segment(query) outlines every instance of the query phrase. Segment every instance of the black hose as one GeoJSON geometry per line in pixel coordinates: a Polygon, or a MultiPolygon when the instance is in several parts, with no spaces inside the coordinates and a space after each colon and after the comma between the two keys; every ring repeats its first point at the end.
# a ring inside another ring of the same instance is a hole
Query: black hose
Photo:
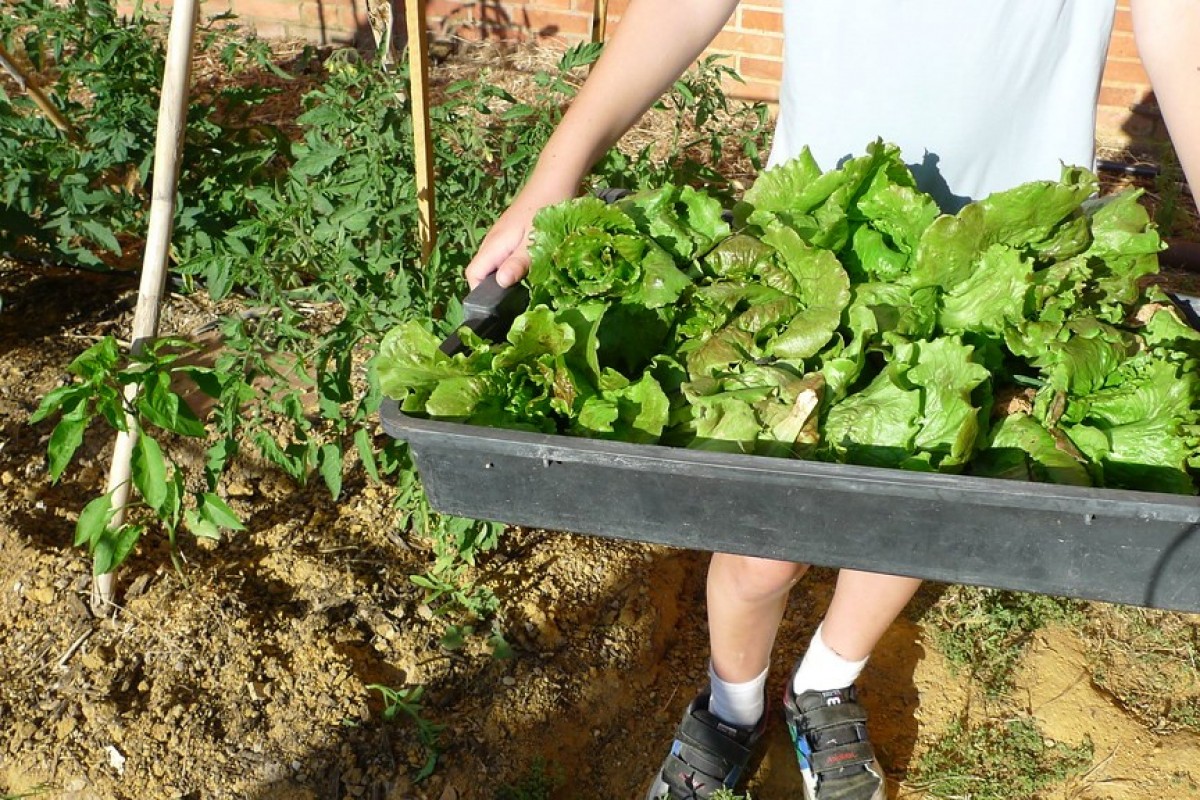
{"type": "Polygon", "coordinates": [[[1151,164],[1127,164],[1120,162],[1105,160],[1097,160],[1096,165],[1097,170],[1114,173],[1120,173],[1151,178],[1158,177],[1161,171],[1159,166],[1151,164]]]}

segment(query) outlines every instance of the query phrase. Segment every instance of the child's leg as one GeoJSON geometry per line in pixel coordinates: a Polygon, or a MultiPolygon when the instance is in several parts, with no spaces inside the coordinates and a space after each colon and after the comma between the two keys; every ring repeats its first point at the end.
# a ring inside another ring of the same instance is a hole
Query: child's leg
{"type": "Polygon", "coordinates": [[[873,648],[919,587],[919,580],[842,569],[828,612],[793,677],[783,703],[805,784],[805,796],[811,800],[884,800],[885,790],[883,774],[867,736],[865,712],[858,703],[854,685],[873,648]]]}
{"type": "Polygon", "coordinates": [[[788,592],[804,572],[807,565],[715,553],[710,562],[707,586],[711,652],[710,687],[689,704],[666,759],[649,788],[646,799],[706,797],[718,787],[735,788],[765,730],[764,689],[770,653],[786,603],[788,592]]]}
{"type": "Polygon", "coordinates": [[[822,691],[846,688],[856,681],[874,647],[920,585],[920,580],[844,569],[839,574],[833,600],[804,657],[792,680],[793,689],[798,694],[813,690],[822,691]]]}
{"type": "Polygon", "coordinates": [[[807,569],[807,565],[767,559],[716,553],[712,557],[707,578],[707,603],[712,665],[717,676],[728,683],[740,683],[752,680],[767,668],[776,633],[786,606],[788,593],[807,569]]]}
{"type": "Polygon", "coordinates": [[[848,661],[856,661],[867,658],[886,630],[905,607],[920,585],[919,579],[842,569],[839,573],[835,592],[821,629],[822,639],[829,648],[848,661]]]}

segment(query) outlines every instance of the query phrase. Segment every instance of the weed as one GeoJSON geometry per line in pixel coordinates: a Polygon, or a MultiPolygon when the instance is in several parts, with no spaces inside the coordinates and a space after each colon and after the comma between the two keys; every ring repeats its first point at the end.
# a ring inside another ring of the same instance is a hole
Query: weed
{"type": "Polygon", "coordinates": [[[39,784],[28,789],[13,793],[0,794],[0,800],[22,800],[43,795],[51,791],[53,787],[43,784],[39,784]]]}
{"type": "Polygon", "coordinates": [[[421,701],[426,687],[420,686],[397,689],[378,684],[369,684],[366,688],[380,693],[384,703],[382,719],[387,722],[394,722],[402,715],[409,718],[415,725],[418,740],[425,752],[425,761],[414,778],[416,782],[422,781],[433,773],[440,755],[440,737],[444,726],[431,722],[424,717],[421,701]]]}
{"type": "Polygon", "coordinates": [[[564,784],[565,778],[561,769],[555,765],[548,766],[544,759],[536,758],[525,775],[520,778],[516,784],[501,787],[496,795],[496,800],[550,800],[555,790],[564,784]]]}
{"type": "Polygon", "coordinates": [[[1174,236],[1181,221],[1184,175],[1173,147],[1168,143],[1163,143],[1158,149],[1159,170],[1154,180],[1154,195],[1157,201],[1154,220],[1162,237],[1174,236]]]}
{"type": "Polygon", "coordinates": [[[1031,718],[989,720],[972,726],[962,719],[953,721],[943,735],[918,761],[912,783],[936,797],[964,800],[1028,800],[1041,790],[1085,770],[1092,761],[1093,747],[1089,738],[1075,746],[1046,742],[1031,718]]]}
{"type": "Polygon", "coordinates": [[[1088,615],[1083,628],[1093,680],[1152,730],[1164,732],[1182,729],[1200,730],[1200,621],[1193,616],[1132,607],[1097,605],[1088,615]]]}
{"type": "Polygon", "coordinates": [[[1013,667],[1023,652],[1031,633],[1051,622],[1058,621],[1077,623],[1082,620],[1082,602],[1041,595],[1001,591],[962,586],[950,587],[925,620],[934,628],[934,640],[938,648],[955,668],[968,670],[990,695],[998,695],[1010,687],[1013,667]]]}

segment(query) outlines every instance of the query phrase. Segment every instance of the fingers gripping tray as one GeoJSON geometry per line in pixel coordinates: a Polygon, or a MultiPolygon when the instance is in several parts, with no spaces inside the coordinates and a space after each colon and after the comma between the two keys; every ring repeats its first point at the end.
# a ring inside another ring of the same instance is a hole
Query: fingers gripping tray
{"type": "MultiPolygon", "coordinates": [[[[501,430],[409,417],[388,400],[381,411],[385,432],[408,443],[432,506],[440,512],[531,527],[917,577],[925,579],[1200,612],[1200,497],[1020,482],[692,450],[501,430]]],[[[478,315],[473,327],[494,316],[497,301],[513,302],[492,290],[491,303],[467,311],[478,315]]]]}

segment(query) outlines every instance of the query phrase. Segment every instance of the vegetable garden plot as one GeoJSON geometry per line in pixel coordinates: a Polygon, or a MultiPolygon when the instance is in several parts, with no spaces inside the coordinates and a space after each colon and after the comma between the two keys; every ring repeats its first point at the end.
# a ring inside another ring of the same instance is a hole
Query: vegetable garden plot
{"type": "Polygon", "coordinates": [[[916,189],[896,150],[876,142],[865,156],[824,174],[806,157],[762,175],[728,223],[711,197],[670,186],[608,205],[589,198],[546,210],[536,221],[529,307],[496,345],[463,328],[453,356],[416,325],[399,328],[384,341],[380,371],[385,391],[401,401],[384,414],[389,431],[411,442],[432,501],[444,511],[530,525],[904,574],[943,580],[1180,609],[1200,609],[1200,502],[1194,496],[1200,455],[1200,337],[1161,291],[1140,289],[1139,279],[1157,270],[1158,238],[1133,192],[1094,202],[1095,178],[1083,170],[1065,170],[1062,181],[1026,184],[944,216],[916,189]]]}

